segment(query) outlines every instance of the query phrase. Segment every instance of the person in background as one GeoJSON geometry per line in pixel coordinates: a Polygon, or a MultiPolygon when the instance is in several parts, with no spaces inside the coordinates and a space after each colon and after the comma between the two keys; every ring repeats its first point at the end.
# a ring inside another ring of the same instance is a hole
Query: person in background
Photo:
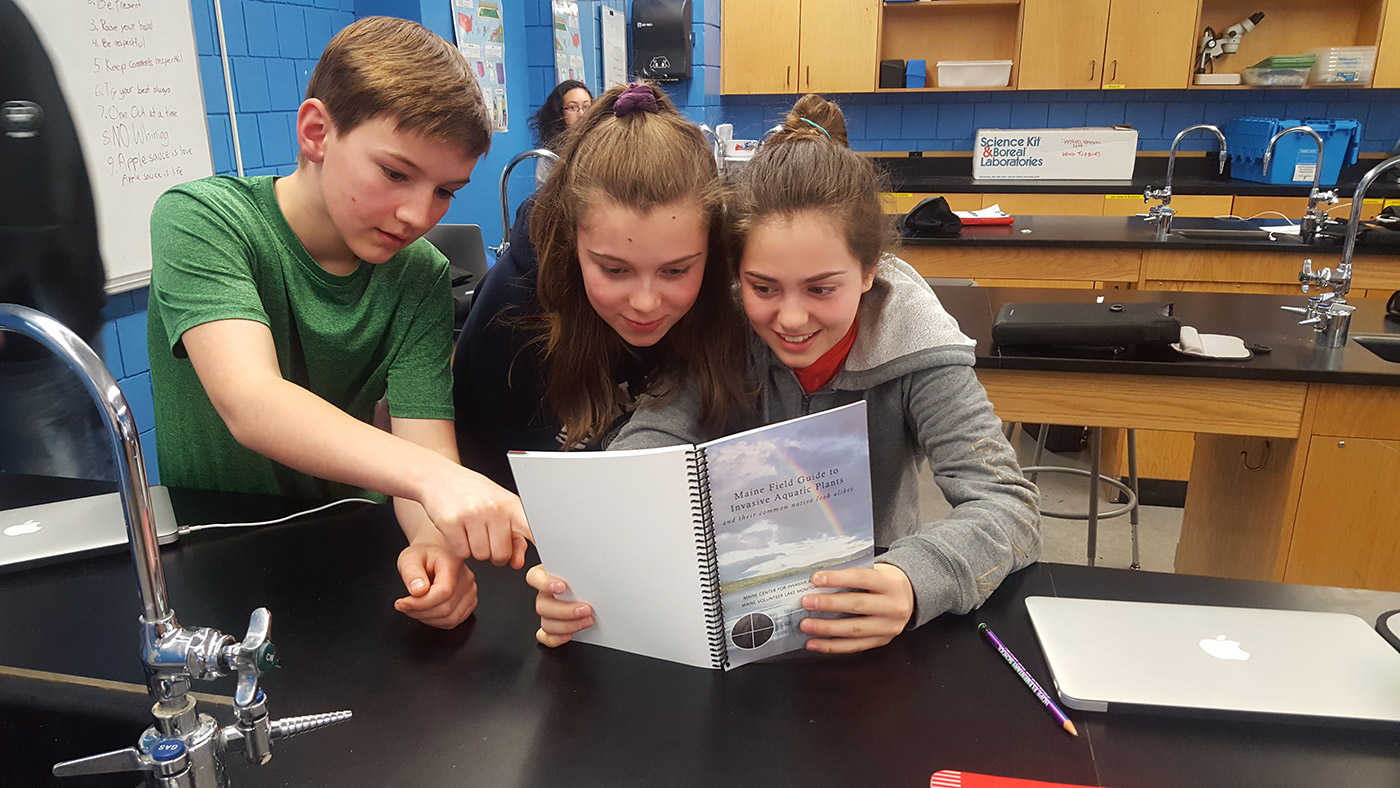
{"type": "Polygon", "coordinates": [[[446,258],[420,237],[440,220],[490,142],[490,117],[468,63],[454,47],[416,22],[371,16],[354,22],[334,36],[315,67],[297,117],[298,167],[290,177],[211,177],[173,187],[157,200],[151,219],[153,262],[148,334],[163,482],[177,486],[325,500],[369,490],[393,497],[398,520],[410,542],[397,565],[410,595],[395,602],[399,610],[435,627],[450,628],[465,620],[477,603],[476,583],[463,558],[522,567],[528,530],[519,498],[459,463],[452,421],[450,362],[453,309],[446,258]],[[386,398],[390,419],[387,431],[372,424],[375,404],[386,398]]]}
{"type": "MultiPolygon", "coordinates": [[[[76,130],[52,65],[32,25],[11,0],[0,0],[0,302],[33,307],[57,319],[101,354],[105,273],[100,253],[93,197],[76,130]]],[[[9,332],[0,332],[0,472],[114,480],[113,450],[97,408],[76,373],[35,341],[9,332]]]]}
{"type": "MultiPolygon", "coordinates": [[[[760,390],[756,424],[772,423],[862,400],[867,402],[876,548],[888,547],[872,568],[817,572],[811,580],[818,588],[848,588],[852,591],[804,596],[808,610],[851,614],[841,619],[807,618],[800,624],[810,650],[832,653],[872,649],[946,612],[965,613],[980,605],[1008,574],[1037,560],[1040,550],[1038,491],[1023,475],[974,370],[974,347],[915,269],[887,252],[894,234],[880,203],[880,179],[869,160],[849,150],[843,114],[836,105],[812,93],[798,100],[781,128],[740,172],[730,209],[739,264],[738,281],[750,327],[748,380],[760,390]],[[946,520],[922,524],[919,517],[917,474],[925,459],[953,510],[946,520]]],[[[644,401],[609,448],[641,448],[696,442],[715,437],[696,419],[693,400],[684,394],[668,402],[644,401]]],[[[543,622],[536,638],[547,645],[557,646],[594,622],[590,605],[556,599],[568,586],[537,565],[527,575],[543,622]]]]}
{"type": "Polygon", "coordinates": [[[743,332],[737,304],[731,293],[732,272],[723,229],[723,188],[712,156],[699,128],[682,117],[660,89],[642,83],[608,90],[566,140],[557,170],[538,194],[528,223],[518,221],[512,245],[481,281],[453,359],[458,441],[464,461],[506,487],[514,487],[505,453],[510,450],[563,450],[596,448],[626,416],[639,394],[665,397],[662,379],[685,379],[696,394],[698,419],[711,426],[726,423],[746,400],[742,383],[743,332]],[[514,242],[528,230],[532,245],[514,242]]]}
{"type": "MultiPolygon", "coordinates": [[[[554,89],[540,108],[529,120],[530,127],[535,132],[536,146],[558,153],[562,150],[564,132],[577,125],[592,106],[593,96],[583,82],[571,79],[560,82],[554,89]]],[[[542,158],[536,160],[536,188],[543,185],[553,165],[552,161],[542,158]]],[[[517,223],[526,218],[518,216],[517,223]]]]}

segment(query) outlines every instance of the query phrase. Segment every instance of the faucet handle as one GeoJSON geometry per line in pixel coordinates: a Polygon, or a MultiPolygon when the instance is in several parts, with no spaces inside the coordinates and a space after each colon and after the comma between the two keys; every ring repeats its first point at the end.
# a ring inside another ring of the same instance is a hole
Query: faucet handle
{"type": "Polygon", "coordinates": [[[147,754],[133,747],[58,763],[53,766],[52,773],[55,777],[66,777],[127,772],[150,772],[165,778],[177,777],[188,768],[188,756],[185,743],[177,738],[159,739],[147,754]]]}
{"type": "Polygon", "coordinates": [[[236,707],[248,707],[256,701],[258,694],[258,680],[261,674],[277,666],[275,645],[269,640],[271,614],[266,608],[261,607],[252,612],[247,633],[239,644],[227,646],[223,651],[224,662],[230,671],[236,671],[238,676],[234,701],[236,707]]]}

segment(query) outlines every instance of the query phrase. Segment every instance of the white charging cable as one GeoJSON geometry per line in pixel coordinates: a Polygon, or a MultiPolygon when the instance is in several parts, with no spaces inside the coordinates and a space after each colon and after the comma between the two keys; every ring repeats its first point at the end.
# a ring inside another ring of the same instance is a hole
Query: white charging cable
{"type": "Polygon", "coordinates": [[[352,503],[359,503],[378,504],[374,500],[358,497],[351,497],[338,500],[307,510],[294,513],[277,519],[253,522],[219,523],[180,526],[176,532],[182,536],[197,531],[220,528],[237,528],[258,527],[278,524],[301,517],[317,513],[336,506],[352,503]]]}

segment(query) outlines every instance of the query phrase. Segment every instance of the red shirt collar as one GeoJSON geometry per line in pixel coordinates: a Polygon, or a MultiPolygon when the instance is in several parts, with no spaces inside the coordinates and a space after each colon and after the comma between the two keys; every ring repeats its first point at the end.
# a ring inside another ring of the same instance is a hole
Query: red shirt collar
{"type": "Polygon", "coordinates": [[[809,366],[794,371],[804,391],[810,394],[829,383],[842,368],[857,335],[858,318],[852,324],[846,335],[835,345],[809,366]]]}

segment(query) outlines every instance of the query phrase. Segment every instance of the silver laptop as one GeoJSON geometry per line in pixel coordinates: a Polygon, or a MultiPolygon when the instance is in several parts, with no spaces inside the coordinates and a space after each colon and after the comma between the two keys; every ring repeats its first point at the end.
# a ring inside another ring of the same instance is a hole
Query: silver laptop
{"type": "MultiPolygon", "coordinates": [[[[41,565],[60,560],[124,548],[129,542],[118,492],[0,511],[0,572],[41,565]]],[[[158,543],[167,544],[176,540],[178,530],[167,488],[153,485],[150,489],[158,543]]]]}
{"type": "Polygon", "coordinates": [[[1367,621],[1348,614],[1032,596],[1025,602],[1061,700],[1069,707],[1089,711],[1142,710],[1179,710],[1273,715],[1306,720],[1355,720],[1381,724],[1400,722],[1400,653],[1380,636],[1367,621]]]}

